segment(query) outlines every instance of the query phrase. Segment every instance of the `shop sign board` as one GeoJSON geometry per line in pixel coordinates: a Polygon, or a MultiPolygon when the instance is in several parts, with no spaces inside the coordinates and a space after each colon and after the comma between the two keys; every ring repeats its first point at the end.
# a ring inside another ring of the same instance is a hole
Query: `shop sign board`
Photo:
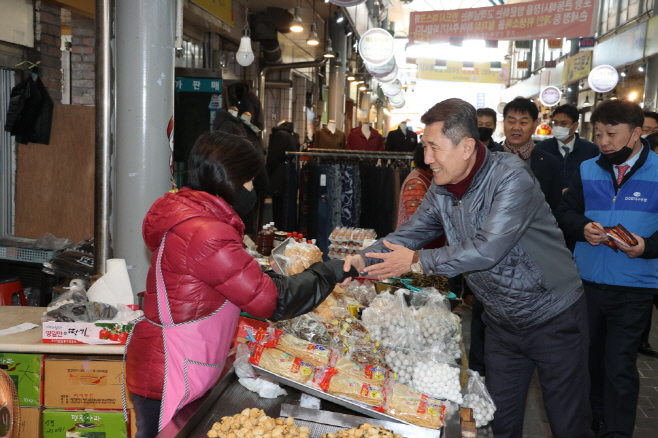
{"type": "Polygon", "coordinates": [[[595,0],[539,0],[531,2],[478,8],[414,12],[410,13],[410,44],[445,42],[451,37],[462,37],[472,39],[523,40],[551,38],[572,38],[592,35],[592,28],[595,15],[594,8],[595,0]]]}
{"type": "Polygon", "coordinates": [[[644,48],[647,31],[647,22],[645,21],[623,33],[596,45],[593,51],[593,65],[597,66],[604,65],[609,65],[615,67],[619,67],[639,60],[644,57],[644,48]]]}
{"type": "Polygon", "coordinates": [[[340,7],[350,7],[359,5],[365,2],[367,0],[330,0],[331,3],[340,7]]]}
{"type": "Polygon", "coordinates": [[[547,68],[556,68],[557,62],[558,61],[552,60],[550,61],[545,61],[545,63],[544,67],[547,68]]]}
{"type": "Polygon", "coordinates": [[[649,57],[658,54],[658,14],[648,21],[647,27],[645,47],[645,51],[644,56],[649,57]]]}
{"type": "Polygon", "coordinates": [[[548,86],[543,89],[540,94],[539,97],[540,102],[545,106],[550,107],[557,105],[560,101],[561,97],[561,92],[557,87],[553,86],[548,86]]]}
{"type": "Polygon", "coordinates": [[[589,74],[591,70],[592,58],[592,51],[582,51],[564,61],[564,66],[562,76],[562,83],[567,84],[586,78],[589,74]]]}
{"type": "Polygon", "coordinates": [[[485,40],[485,48],[498,48],[498,40],[485,40]]]}
{"type": "Polygon", "coordinates": [[[394,57],[389,60],[389,61],[382,65],[372,65],[365,61],[365,66],[367,71],[372,74],[375,78],[380,77],[386,76],[393,72],[397,65],[394,57]]]}
{"type": "Polygon", "coordinates": [[[582,37],[584,38],[580,38],[579,45],[580,49],[590,49],[594,47],[595,45],[595,38],[593,37],[582,37]]]}
{"type": "Polygon", "coordinates": [[[191,0],[191,2],[196,4],[221,20],[228,24],[232,26],[234,25],[233,2],[232,0],[191,0]]]}
{"type": "Polygon", "coordinates": [[[563,45],[563,39],[561,38],[548,38],[547,43],[548,49],[553,50],[558,50],[562,49],[563,45]]]}
{"type": "Polygon", "coordinates": [[[525,61],[517,61],[517,69],[528,69],[529,65],[529,64],[527,60],[525,61]]]}
{"type": "Polygon", "coordinates": [[[364,33],[359,42],[359,52],[364,61],[373,66],[380,66],[388,63],[393,58],[394,52],[394,40],[390,33],[386,30],[381,28],[373,28],[364,33]]]}
{"type": "Polygon", "coordinates": [[[418,58],[417,63],[418,67],[417,74],[417,79],[424,79],[455,82],[486,83],[501,84],[509,84],[510,68],[509,63],[502,63],[499,70],[498,64],[494,64],[492,70],[492,63],[488,62],[477,62],[473,63],[473,70],[463,70],[463,62],[455,61],[443,61],[441,66],[436,66],[437,60],[430,58],[418,58]]]}
{"type": "Polygon", "coordinates": [[[195,78],[175,77],[175,91],[190,92],[209,92],[213,93],[222,91],[222,79],[195,78]]]}
{"type": "Polygon", "coordinates": [[[616,69],[609,65],[603,65],[595,68],[591,71],[588,77],[588,82],[591,89],[596,92],[603,93],[608,92],[615,88],[619,79],[619,75],[616,69]]]}
{"type": "Polygon", "coordinates": [[[382,84],[379,86],[383,89],[382,90],[386,96],[392,96],[396,95],[401,94],[402,90],[402,85],[401,80],[397,79],[387,84],[382,84]]]}
{"type": "Polygon", "coordinates": [[[526,51],[524,50],[529,50],[531,46],[531,41],[529,40],[518,40],[520,41],[515,41],[514,44],[515,50],[521,50],[526,51]]]}

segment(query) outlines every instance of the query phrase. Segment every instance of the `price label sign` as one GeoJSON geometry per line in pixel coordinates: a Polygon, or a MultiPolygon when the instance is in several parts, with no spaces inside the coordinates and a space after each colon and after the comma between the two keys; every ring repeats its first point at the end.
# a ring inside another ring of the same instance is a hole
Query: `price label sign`
{"type": "Polygon", "coordinates": [[[402,91],[402,84],[400,80],[396,79],[390,83],[382,84],[381,85],[382,90],[386,96],[392,96],[400,94],[402,91]]]}
{"type": "Polygon", "coordinates": [[[562,96],[560,91],[557,87],[553,86],[548,86],[543,89],[540,94],[539,99],[541,103],[545,106],[551,107],[556,105],[559,103],[562,96]]]}
{"type": "Polygon", "coordinates": [[[375,78],[387,76],[397,68],[397,66],[395,58],[391,58],[388,62],[384,64],[379,66],[371,65],[367,62],[365,64],[366,70],[374,76],[375,78]]]}
{"type": "Polygon", "coordinates": [[[390,33],[384,29],[378,28],[373,28],[364,33],[359,42],[359,52],[364,61],[373,67],[377,66],[381,66],[388,63],[393,58],[394,52],[394,40],[390,33]]]}

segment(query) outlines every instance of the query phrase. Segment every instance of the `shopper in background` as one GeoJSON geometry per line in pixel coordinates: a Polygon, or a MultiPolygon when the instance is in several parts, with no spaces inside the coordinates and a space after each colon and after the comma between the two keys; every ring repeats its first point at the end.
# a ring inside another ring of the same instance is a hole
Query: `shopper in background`
{"type": "Polygon", "coordinates": [[[536,148],[532,136],[538,125],[538,110],[534,102],[528,99],[517,97],[506,105],[503,112],[504,120],[503,120],[505,139],[503,147],[505,152],[514,153],[528,164],[534,176],[539,182],[546,201],[555,215],[560,204],[562,184],[558,160],[547,152],[536,148]]]}
{"type": "Polygon", "coordinates": [[[497,124],[497,116],[496,111],[490,108],[481,108],[477,110],[478,130],[480,136],[480,140],[490,151],[502,151],[502,145],[494,141],[492,137],[495,132],[497,124]]]}
{"type": "Polygon", "coordinates": [[[146,245],[153,253],[147,281],[144,303],[145,318],[136,325],[127,346],[126,380],[134,405],[138,430],[137,438],[153,438],[181,407],[202,395],[215,384],[222,371],[241,309],[258,318],[267,318],[273,321],[292,318],[310,311],[322,302],[338,282],[346,277],[339,260],[314,264],[302,273],[289,277],[278,275],[271,271],[263,272],[257,261],[246,251],[242,240],[244,225],[231,206],[237,190],[252,179],[264,166],[262,153],[251,143],[237,136],[216,131],[200,136],[190,153],[188,186],[175,193],[169,193],[155,201],[144,219],[143,234],[146,245]]]}
{"type": "Polygon", "coordinates": [[[486,384],[497,409],[492,427],[495,437],[522,438],[524,411],[529,384],[537,367],[547,414],[553,436],[557,438],[592,437],[587,364],[588,339],[585,296],[578,273],[537,181],[525,163],[513,154],[492,153],[479,142],[475,107],[460,99],[449,99],[436,105],[423,115],[425,160],[432,170],[434,182],[415,214],[396,230],[367,249],[345,259],[345,270],[355,267],[379,278],[397,277],[409,271],[451,277],[463,273],[474,293],[484,303],[486,330],[485,360],[487,371],[486,384]],[[439,249],[421,250],[427,243],[444,234],[450,245],[439,249]]]}
{"type": "Polygon", "coordinates": [[[658,113],[649,111],[644,111],[644,122],[642,128],[642,137],[645,138],[649,135],[655,132],[658,132],[658,113]]]}
{"type": "Polygon", "coordinates": [[[579,127],[579,113],[578,108],[572,105],[565,104],[555,108],[552,114],[552,132],[554,137],[550,138],[538,143],[534,148],[547,152],[556,158],[558,162],[562,183],[562,193],[569,187],[572,175],[580,166],[582,162],[595,157],[599,155],[599,150],[596,145],[580,137],[577,131],[579,127]]]}
{"type": "Polygon", "coordinates": [[[594,427],[601,428],[600,437],[633,437],[640,384],[636,361],[641,338],[652,309],[653,298],[658,292],[658,191],[654,190],[658,182],[658,155],[652,153],[646,140],[641,138],[644,115],[640,106],[630,101],[608,100],[597,106],[591,117],[597,143],[601,153],[600,158],[582,162],[563,198],[558,217],[565,234],[577,240],[574,257],[585,288],[590,337],[589,364],[591,380],[591,405],[595,420],[594,427]],[[637,239],[638,244],[630,247],[618,244],[618,253],[602,243],[609,239],[600,228],[621,224],[637,239]]]}

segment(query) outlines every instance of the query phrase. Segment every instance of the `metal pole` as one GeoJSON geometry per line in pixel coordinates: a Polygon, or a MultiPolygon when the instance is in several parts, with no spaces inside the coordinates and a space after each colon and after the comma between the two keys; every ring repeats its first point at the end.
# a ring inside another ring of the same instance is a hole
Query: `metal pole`
{"type": "MultiPolygon", "coordinates": [[[[320,60],[276,65],[266,67],[261,70],[259,78],[258,96],[260,101],[262,111],[266,111],[265,102],[265,92],[266,80],[265,80],[267,73],[274,71],[308,68],[323,66],[328,59],[324,58],[320,60]]],[[[265,146],[267,143],[267,116],[264,121],[262,140],[265,146]]]]}
{"type": "MultiPolygon", "coordinates": [[[[579,86],[580,81],[574,83],[570,84],[571,91],[567,91],[565,94],[567,104],[578,106],[579,86]]],[[[579,38],[570,38],[571,43],[569,55],[571,57],[576,55],[579,51],[579,38]]]]}
{"type": "Polygon", "coordinates": [[[134,293],[144,290],[150,262],[150,255],[142,239],[142,223],[146,213],[154,201],[172,188],[170,165],[171,153],[169,141],[169,124],[173,117],[175,37],[177,2],[173,0],[144,0],[140,1],[116,1],[116,48],[117,52],[116,95],[116,194],[114,203],[115,238],[113,242],[115,256],[126,260],[134,293]]]}
{"type": "Polygon", "coordinates": [[[94,246],[95,274],[105,274],[106,260],[112,257],[112,229],[111,216],[112,194],[112,163],[114,151],[114,130],[112,124],[114,113],[113,89],[114,85],[113,54],[111,48],[113,42],[114,0],[95,0],[95,7],[95,118],[95,187],[94,210],[94,246]]]}
{"type": "Polygon", "coordinates": [[[338,129],[344,130],[345,83],[346,81],[346,51],[345,20],[341,23],[336,23],[332,18],[326,22],[330,29],[330,36],[333,48],[337,58],[332,59],[330,63],[329,88],[328,118],[335,121],[338,129]]]}
{"type": "Polygon", "coordinates": [[[656,111],[658,108],[658,81],[655,79],[658,74],[658,56],[653,56],[645,61],[645,76],[644,99],[644,109],[647,111],[656,111]]]}

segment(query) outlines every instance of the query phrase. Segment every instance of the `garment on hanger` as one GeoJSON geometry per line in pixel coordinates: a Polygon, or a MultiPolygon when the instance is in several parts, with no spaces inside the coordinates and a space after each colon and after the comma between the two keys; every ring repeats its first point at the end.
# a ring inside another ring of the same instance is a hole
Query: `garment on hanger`
{"type": "Polygon", "coordinates": [[[397,129],[390,131],[386,139],[386,152],[413,152],[418,144],[417,134],[412,131],[407,129],[404,131],[398,127],[397,129]]]}
{"type": "Polygon", "coordinates": [[[314,132],[313,137],[313,148],[322,149],[345,149],[346,141],[346,136],[344,132],[340,130],[336,129],[334,134],[326,127],[325,127],[314,132]]]}
{"type": "Polygon", "coordinates": [[[352,129],[347,137],[346,144],[346,150],[353,150],[376,151],[384,151],[384,144],[383,138],[378,131],[372,128],[370,130],[370,136],[366,140],[366,138],[362,131],[362,127],[360,125],[359,127],[352,129]]]}
{"type": "Polygon", "coordinates": [[[213,130],[220,131],[240,136],[245,137],[247,136],[244,125],[243,121],[239,118],[233,115],[227,111],[221,110],[223,111],[217,111],[215,118],[213,122],[213,130]]]}
{"type": "Polygon", "coordinates": [[[224,101],[222,105],[226,108],[233,106],[237,107],[239,114],[243,114],[245,112],[249,112],[253,115],[250,122],[262,130],[264,126],[264,116],[258,96],[252,91],[247,83],[240,82],[226,86],[223,96],[224,101]]]}
{"type": "Polygon", "coordinates": [[[18,143],[25,144],[30,143],[49,144],[54,106],[54,102],[39,76],[35,73],[31,73],[29,77],[11,90],[9,103],[4,130],[15,136],[18,143]]]}
{"type": "Polygon", "coordinates": [[[352,211],[353,199],[353,175],[351,165],[340,165],[342,193],[341,194],[341,226],[352,227],[353,225],[352,211]]]}

